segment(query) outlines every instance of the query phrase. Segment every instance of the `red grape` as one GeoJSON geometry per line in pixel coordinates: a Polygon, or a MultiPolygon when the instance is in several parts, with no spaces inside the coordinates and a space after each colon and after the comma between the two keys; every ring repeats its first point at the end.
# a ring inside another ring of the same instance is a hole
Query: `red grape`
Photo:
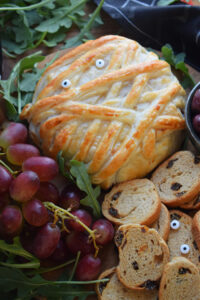
{"type": "Polygon", "coordinates": [[[191,105],[191,108],[194,113],[200,113],[200,89],[197,89],[193,97],[191,105]]]}
{"type": "Polygon", "coordinates": [[[6,206],[8,205],[10,201],[9,196],[9,194],[7,193],[1,193],[0,196],[0,211],[6,206]]]}
{"type": "Polygon", "coordinates": [[[30,224],[37,227],[38,226],[42,226],[47,223],[49,218],[48,211],[41,201],[37,199],[34,198],[23,205],[22,209],[23,215],[26,221],[30,224]]]}
{"type": "MultiPolygon", "coordinates": [[[[92,218],[90,214],[85,210],[84,209],[81,209],[77,210],[71,213],[75,216],[78,217],[79,220],[87,226],[90,227],[92,222],[92,218]]],[[[84,227],[79,224],[79,223],[74,220],[71,219],[69,222],[70,227],[76,231],[80,231],[81,232],[85,231],[84,227]]]]}
{"type": "Polygon", "coordinates": [[[96,242],[96,243],[100,245],[104,245],[111,241],[113,239],[114,235],[114,228],[112,224],[112,223],[105,219],[99,219],[93,224],[92,229],[93,230],[95,230],[96,242]]]}
{"type": "Polygon", "coordinates": [[[7,191],[8,190],[13,178],[11,174],[7,169],[0,165],[0,193],[3,193],[7,191]]]}
{"type": "Polygon", "coordinates": [[[73,232],[66,236],[66,243],[67,247],[72,254],[76,255],[79,250],[83,255],[91,253],[95,252],[94,251],[94,247],[92,241],[90,241],[87,235],[81,232],[73,232]]]}
{"type": "Polygon", "coordinates": [[[28,201],[32,198],[39,188],[40,183],[38,175],[34,172],[30,171],[25,171],[18,175],[12,182],[9,189],[10,194],[11,198],[15,200],[20,202],[24,202],[28,201]]]}
{"type": "Polygon", "coordinates": [[[89,254],[80,259],[80,261],[78,262],[75,274],[76,279],[80,281],[88,281],[96,279],[100,271],[101,265],[101,261],[99,257],[95,257],[89,254]]]}
{"type": "Polygon", "coordinates": [[[39,259],[43,259],[47,258],[52,255],[55,250],[60,239],[60,230],[58,226],[52,223],[47,223],[47,224],[40,228],[38,231],[34,240],[34,252],[35,256],[39,258],[39,259]]]}
{"type": "Polygon", "coordinates": [[[53,184],[49,182],[42,182],[40,185],[40,187],[35,196],[38,199],[43,202],[51,202],[55,204],[57,204],[59,199],[59,192],[57,187],[53,184]]]}
{"type": "Polygon", "coordinates": [[[22,222],[22,214],[20,208],[16,206],[11,206],[11,205],[5,207],[0,216],[0,222],[1,232],[6,235],[11,235],[13,236],[19,233],[20,228],[21,230],[22,222]]]}
{"type": "Polygon", "coordinates": [[[51,158],[43,156],[39,156],[35,157],[31,157],[24,161],[22,167],[23,171],[25,171],[29,170],[34,172],[38,174],[40,181],[49,181],[53,179],[58,173],[58,166],[56,162],[56,161],[51,158]]]}
{"type": "Polygon", "coordinates": [[[34,146],[29,144],[25,144],[19,143],[17,144],[11,145],[8,147],[6,152],[7,160],[11,163],[15,165],[22,165],[23,162],[30,157],[37,156],[41,155],[40,154],[39,149],[34,146]]]}
{"type": "Polygon", "coordinates": [[[60,239],[55,250],[51,256],[50,258],[55,261],[59,263],[66,261],[69,255],[68,250],[63,240],[61,239],[60,239]]]}
{"type": "Polygon", "coordinates": [[[200,134],[200,114],[199,114],[195,116],[193,120],[193,126],[195,130],[197,133],[198,134],[200,134]]]}
{"type": "Polygon", "coordinates": [[[80,190],[74,186],[71,185],[64,188],[61,193],[61,197],[59,205],[65,209],[71,208],[71,210],[77,210],[79,207],[80,206],[81,194],[80,190]]]}
{"type": "Polygon", "coordinates": [[[10,145],[18,143],[22,143],[26,142],[26,141],[28,134],[27,128],[23,124],[19,123],[9,122],[11,123],[5,123],[5,127],[3,131],[1,132],[0,137],[0,146],[4,149],[5,149],[10,145]]]}

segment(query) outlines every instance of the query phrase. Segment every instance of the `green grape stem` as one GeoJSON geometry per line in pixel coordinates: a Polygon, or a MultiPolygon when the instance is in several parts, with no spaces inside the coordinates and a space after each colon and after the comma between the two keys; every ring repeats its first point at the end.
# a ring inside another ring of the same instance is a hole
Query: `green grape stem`
{"type": "Polygon", "coordinates": [[[63,224],[65,219],[72,219],[82,226],[89,234],[89,235],[92,239],[95,250],[95,257],[97,256],[99,251],[99,247],[97,246],[96,241],[95,230],[92,230],[82,222],[80,220],[77,216],[75,216],[68,210],[66,210],[58,206],[53,203],[49,202],[45,202],[43,203],[47,209],[54,213],[54,217],[56,222],[60,219],[61,219],[63,224]]]}
{"type": "Polygon", "coordinates": [[[4,161],[0,159],[0,164],[4,166],[12,175],[15,175],[19,173],[19,171],[15,171],[10,168],[4,161]]]}

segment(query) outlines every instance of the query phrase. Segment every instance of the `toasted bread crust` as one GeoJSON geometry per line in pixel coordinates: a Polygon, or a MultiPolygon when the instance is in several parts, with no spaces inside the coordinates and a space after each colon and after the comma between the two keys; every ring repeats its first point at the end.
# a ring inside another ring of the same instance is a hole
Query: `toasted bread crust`
{"type": "Polygon", "coordinates": [[[157,300],[158,292],[158,290],[149,291],[145,290],[132,290],[128,289],[122,285],[122,284],[118,279],[116,273],[116,268],[112,268],[105,271],[99,276],[99,279],[108,278],[110,279],[109,283],[102,283],[96,285],[96,290],[98,297],[99,300],[134,300],[157,300]]]}
{"type": "Polygon", "coordinates": [[[170,213],[170,217],[171,221],[173,220],[177,220],[180,222],[180,226],[177,230],[170,229],[170,231],[167,243],[169,248],[170,254],[170,260],[174,257],[180,256],[184,257],[188,259],[196,265],[199,269],[200,271],[200,253],[197,247],[197,245],[194,237],[192,233],[192,218],[188,215],[178,210],[171,210],[170,213]],[[190,249],[188,253],[186,254],[181,253],[180,247],[185,244],[188,245],[190,249]]]}
{"type": "Polygon", "coordinates": [[[194,215],[192,223],[192,232],[196,243],[199,250],[200,252],[200,211],[199,211],[194,215]]]}
{"type": "Polygon", "coordinates": [[[156,169],[152,175],[151,179],[156,186],[161,200],[165,205],[173,207],[175,206],[179,206],[184,203],[188,202],[194,199],[194,197],[198,195],[200,188],[200,161],[192,152],[188,151],[180,151],[172,155],[169,159],[165,161],[156,169]]]}
{"type": "Polygon", "coordinates": [[[167,241],[169,235],[170,227],[170,215],[168,210],[166,206],[162,203],[161,205],[161,209],[160,214],[158,218],[150,227],[156,229],[162,238],[166,241],[167,241]]]}
{"type": "Polygon", "coordinates": [[[189,300],[187,299],[196,300],[200,300],[200,277],[198,268],[191,262],[187,259],[183,257],[174,257],[173,260],[165,265],[163,273],[160,284],[159,293],[159,300],[189,300]]]}
{"type": "Polygon", "coordinates": [[[200,209],[200,195],[198,192],[198,195],[194,197],[195,198],[190,201],[186,203],[180,205],[180,209],[181,208],[185,210],[195,210],[200,209]]]}
{"type": "Polygon", "coordinates": [[[157,219],[160,213],[161,206],[161,202],[155,187],[151,181],[147,179],[137,179],[125,182],[117,185],[113,187],[111,191],[106,195],[102,204],[102,211],[105,217],[117,225],[121,225],[129,223],[134,224],[140,224],[149,225],[157,219]]]}
{"type": "Polygon", "coordinates": [[[116,234],[115,238],[115,242],[118,248],[119,252],[119,264],[117,267],[117,274],[118,278],[122,283],[125,287],[132,289],[152,289],[157,287],[159,279],[161,277],[164,265],[169,261],[169,250],[164,240],[163,240],[155,229],[150,229],[144,225],[133,225],[129,224],[120,226],[116,234]],[[151,268],[148,266],[151,265],[151,268]]]}

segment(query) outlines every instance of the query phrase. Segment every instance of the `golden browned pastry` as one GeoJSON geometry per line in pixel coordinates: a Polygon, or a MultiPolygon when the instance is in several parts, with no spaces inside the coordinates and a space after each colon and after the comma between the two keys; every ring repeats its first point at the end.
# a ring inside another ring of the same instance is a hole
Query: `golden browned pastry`
{"type": "Polygon", "coordinates": [[[90,41],[74,49],[59,59],[47,69],[38,83],[35,94],[33,104],[25,107],[21,115],[21,119],[27,119],[30,124],[30,132],[34,141],[43,149],[44,153],[55,158],[58,152],[62,150],[67,164],[70,159],[77,159],[85,163],[94,184],[99,184],[106,189],[115,183],[131,179],[143,177],[153,169],[163,160],[178,149],[183,137],[182,130],[186,127],[182,111],[184,107],[185,93],[167,63],[158,59],[156,55],[146,50],[136,42],[119,36],[105,36],[94,41],[90,41]]]}

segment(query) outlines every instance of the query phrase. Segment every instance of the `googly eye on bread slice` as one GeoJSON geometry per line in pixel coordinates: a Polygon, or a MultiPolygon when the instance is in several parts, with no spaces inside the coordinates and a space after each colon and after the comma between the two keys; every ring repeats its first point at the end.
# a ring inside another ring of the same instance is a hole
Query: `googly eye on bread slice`
{"type": "Polygon", "coordinates": [[[198,195],[193,199],[189,202],[183,204],[179,206],[181,208],[185,210],[195,210],[200,209],[200,195],[198,192],[198,195]]]}
{"type": "Polygon", "coordinates": [[[200,253],[198,249],[197,244],[194,238],[192,231],[192,218],[188,215],[178,210],[171,210],[170,213],[170,221],[171,219],[170,227],[170,231],[167,243],[169,248],[170,254],[170,260],[174,257],[180,256],[184,257],[188,259],[196,265],[199,269],[200,271],[200,253]]]}
{"type": "Polygon", "coordinates": [[[150,227],[153,228],[158,231],[158,232],[162,238],[166,241],[168,238],[169,233],[170,229],[170,215],[168,210],[166,206],[162,203],[161,205],[161,209],[160,214],[158,218],[150,227]]]}
{"type": "Polygon", "coordinates": [[[187,202],[193,200],[195,196],[199,193],[200,187],[200,157],[196,156],[190,151],[178,151],[156,169],[152,175],[151,179],[155,185],[158,191],[161,201],[168,206],[174,207],[187,202]]]}
{"type": "MultiPolygon", "coordinates": [[[[200,211],[199,211],[194,215],[192,223],[192,230],[195,241],[200,252],[200,211]]],[[[199,258],[200,260],[200,257],[199,258]]]]}
{"type": "Polygon", "coordinates": [[[198,268],[192,262],[187,259],[183,257],[174,257],[173,260],[165,265],[163,273],[160,284],[159,295],[159,300],[200,300],[200,277],[198,268]]]}
{"type": "Polygon", "coordinates": [[[158,282],[162,274],[164,266],[169,260],[169,250],[164,240],[163,240],[155,229],[151,229],[144,225],[128,224],[120,226],[116,233],[115,240],[116,245],[119,251],[119,264],[117,267],[117,275],[122,284],[131,289],[143,289],[152,290],[158,286],[158,282]]]}
{"type": "Polygon", "coordinates": [[[129,223],[150,225],[159,217],[161,206],[161,202],[159,198],[158,194],[154,185],[150,180],[146,179],[136,179],[134,180],[128,181],[114,186],[110,192],[105,196],[102,206],[102,211],[104,216],[111,221],[116,224],[121,225],[129,223]]]}
{"type": "Polygon", "coordinates": [[[119,280],[116,273],[116,269],[114,267],[103,272],[99,277],[99,279],[109,278],[109,282],[103,282],[97,283],[96,288],[97,295],[99,300],[148,300],[157,300],[158,294],[158,290],[156,289],[150,291],[148,290],[132,290],[125,287],[119,280]]]}

